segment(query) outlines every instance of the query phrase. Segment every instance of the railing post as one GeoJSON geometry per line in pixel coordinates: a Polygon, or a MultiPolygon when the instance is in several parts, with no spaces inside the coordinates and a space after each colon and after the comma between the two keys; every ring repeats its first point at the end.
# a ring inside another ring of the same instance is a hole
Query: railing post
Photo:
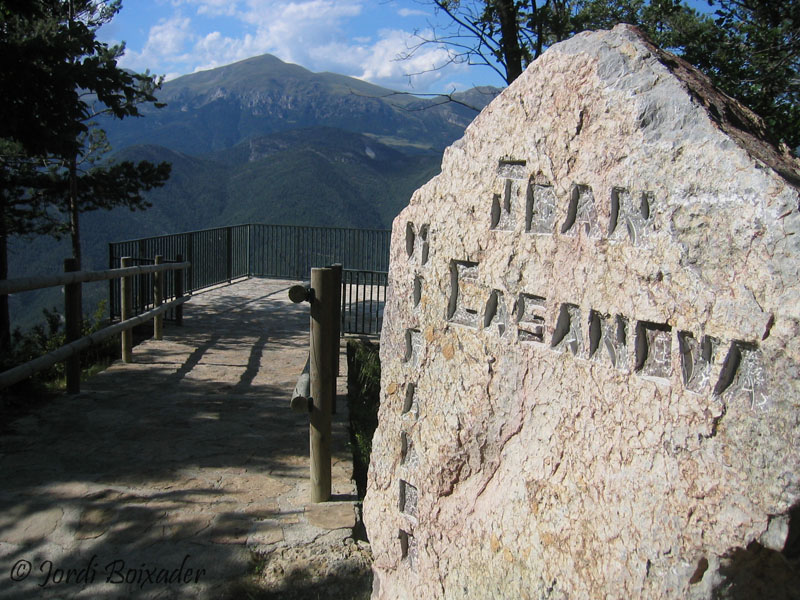
{"type": "MultiPolygon", "coordinates": [[[[131,317],[131,307],[133,298],[132,281],[132,276],[125,276],[121,278],[121,320],[123,322],[131,317]]],[[[127,363],[132,362],[132,330],[128,329],[121,333],[121,346],[122,362],[127,363]]],[[[132,261],[131,257],[121,257],[121,267],[123,268],[131,266],[132,261]]]]}
{"type": "MultiPolygon", "coordinates": [[[[190,262],[191,265],[188,271],[189,287],[189,292],[194,292],[194,279],[195,281],[194,272],[195,267],[194,250],[194,232],[190,232],[188,235],[187,244],[187,255],[186,260],[190,262]]],[[[181,262],[183,256],[179,254],[178,257],[178,261],[181,262]]],[[[182,286],[181,290],[182,294],[184,290],[182,286]]]]}
{"type": "MultiPolygon", "coordinates": [[[[162,306],[163,292],[163,272],[157,272],[153,274],[154,276],[154,287],[153,291],[154,301],[154,305],[156,308],[162,306]]],[[[163,313],[162,313],[154,317],[154,340],[163,340],[163,313]]],[[[155,255],[155,264],[159,265],[163,263],[163,255],[155,255]]]]}
{"type": "Polygon", "coordinates": [[[335,391],[335,372],[333,368],[333,354],[338,354],[339,341],[336,335],[338,315],[338,299],[336,271],[329,268],[312,268],[311,273],[311,285],[313,292],[311,299],[310,342],[310,364],[311,394],[313,401],[313,408],[310,415],[310,453],[312,502],[324,502],[330,499],[331,492],[331,424],[332,396],[335,391]]]}
{"type": "Polygon", "coordinates": [[[226,229],[226,274],[227,282],[231,283],[232,279],[233,265],[233,256],[232,252],[233,248],[232,243],[232,227],[228,226],[226,229]]]}
{"type": "MultiPolygon", "coordinates": [[[[115,305],[115,283],[114,279],[108,279],[109,290],[108,305],[110,322],[112,322],[116,314],[115,305]]],[[[114,247],[113,243],[108,243],[108,269],[114,269],[114,247]]]]}
{"type": "MultiPolygon", "coordinates": [[[[136,306],[133,310],[135,314],[139,314],[147,310],[148,275],[143,274],[138,277],[138,301],[136,306]]],[[[145,240],[141,239],[138,244],[138,257],[137,265],[143,264],[143,260],[147,255],[145,240]]]]}
{"type": "MultiPolygon", "coordinates": [[[[81,282],[64,285],[65,303],[65,324],[66,344],[81,338],[82,313],[81,282]]],[[[80,392],[80,353],[68,358],[65,362],[66,387],[69,394],[76,394],[80,392]]],[[[64,272],[73,272],[78,270],[77,259],[68,257],[64,262],[64,272]]]]}
{"type": "Polygon", "coordinates": [[[253,272],[251,256],[251,232],[253,227],[253,223],[247,223],[247,237],[246,235],[247,242],[247,253],[246,257],[247,271],[248,277],[253,277],[253,272]]]}
{"type": "MultiPolygon", "coordinates": [[[[177,269],[175,272],[175,293],[176,299],[181,298],[184,294],[184,269],[177,269]]],[[[175,308],[175,321],[177,326],[182,326],[183,322],[183,305],[181,304],[175,308]]],[[[176,257],[177,262],[183,262],[183,258],[182,254],[178,254],[176,257]]]]}

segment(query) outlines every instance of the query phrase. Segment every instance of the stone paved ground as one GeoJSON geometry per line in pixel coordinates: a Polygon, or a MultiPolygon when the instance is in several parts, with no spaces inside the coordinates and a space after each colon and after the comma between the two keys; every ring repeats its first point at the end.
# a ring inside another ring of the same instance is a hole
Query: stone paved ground
{"type": "Polygon", "coordinates": [[[350,584],[354,572],[363,588],[369,563],[368,547],[349,538],[355,523],[355,489],[347,440],[343,377],[339,381],[338,414],[334,416],[333,501],[322,505],[309,505],[308,418],[289,411],[289,396],[307,355],[308,307],[288,302],[288,281],[253,279],[196,295],[185,307],[184,327],[166,326],[163,342],[148,341],[134,348],[134,364],[116,364],[84,384],[80,395],[61,398],[16,421],[0,443],[0,598],[174,598],[287,597],[286,588],[305,589],[308,597],[330,597],[331,587],[350,584]]]}

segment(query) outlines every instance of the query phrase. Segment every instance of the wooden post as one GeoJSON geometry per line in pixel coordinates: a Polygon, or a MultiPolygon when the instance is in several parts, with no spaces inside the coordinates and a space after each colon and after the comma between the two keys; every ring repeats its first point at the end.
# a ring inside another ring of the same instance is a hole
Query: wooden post
{"type": "MultiPolygon", "coordinates": [[[[121,298],[121,321],[125,321],[131,317],[131,307],[133,298],[132,281],[132,276],[126,276],[121,278],[121,290],[120,294],[121,298]]],[[[132,362],[132,330],[121,331],[121,347],[122,359],[124,363],[128,363],[132,362]]],[[[121,267],[125,268],[131,266],[132,261],[131,257],[121,257],[121,267]]]]}
{"type": "MultiPolygon", "coordinates": [[[[82,328],[81,282],[64,285],[65,303],[65,324],[66,344],[81,338],[82,328]]],[[[81,372],[80,361],[80,354],[76,354],[65,361],[66,386],[68,394],[76,394],[80,392],[80,376],[81,372]]],[[[64,272],[73,272],[78,270],[78,264],[76,258],[67,258],[64,262],[64,272]]]]}
{"type": "MultiPolygon", "coordinates": [[[[162,305],[163,293],[163,272],[157,272],[153,274],[154,278],[154,287],[153,291],[154,301],[154,305],[156,308],[162,305]]],[[[154,317],[154,340],[163,340],[163,313],[162,313],[154,317]]],[[[155,255],[155,264],[159,265],[163,263],[163,255],[155,255]]]]}
{"type": "Polygon", "coordinates": [[[336,271],[329,268],[312,268],[311,273],[311,286],[314,294],[311,299],[310,344],[310,364],[311,394],[313,401],[313,408],[310,415],[310,450],[312,502],[324,502],[330,499],[331,491],[331,414],[335,379],[332,354],[338,353],[339,341],[335,335],[338,312],[336,281],[336,271]]]}
{"type": "Polygon", "coordinates": [[[332,390],[332,413],[336,415],[337,409],[337,397],[336,388],[337,386],[336,379],[339,375],[339,355],[341,328],[340,319],[341,321],[341,310],[342,264],[337,263],[330,266],[335,273],[335,291],[336,317],[333,327],[335,328],[332,334],[336,341],[335,350],[331,356],[333,373],[332,390]]]}
{"type": "MultiPolygon", "coordinates": [[[[184,293],[184,269],[179,269],[175,271],[175,293],[176,299],[182,297],[184,293]]],[[[182,326],[183,320],[183,304],[177,306],[175,310],[175,322],[177,326],[182,326]]],[[[176,262],[183,262],[183,257],[181,253],[176,256],[176,262]]]]}

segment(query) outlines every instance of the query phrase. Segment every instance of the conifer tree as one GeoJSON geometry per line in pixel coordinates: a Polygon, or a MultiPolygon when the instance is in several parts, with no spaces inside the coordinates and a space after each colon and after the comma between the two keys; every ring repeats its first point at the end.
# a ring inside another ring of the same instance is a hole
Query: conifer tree
{"type": "MultiPolygon", "coordinates": [[[[97,134],[92,132],[94,118],[103,113],[120,119],[140,115],[139,106],[144,103],[158,104],[154,95],[162,80],[149,74],[132,73],[119,67],[117,61],[124,51],[124,45],[111,46],[96,39],[97,30],[119,12],[122,0],[0,0],[0,113],[3,117],[0,121],[0,280],[8,277],[7,240],[11,235],[72,234],[74,256],[80,261],[80,238],[78,216],[81,211],[122,206],[134,209],[147,207],[140,192],[162,185],[169,176],[170,166],[166,163],[156,165],[146,162],[113,164],[103,161],[97,134]]],[[[7,297],[0,297],[0,350],[9,347],[9,326],[7,297]]]]}

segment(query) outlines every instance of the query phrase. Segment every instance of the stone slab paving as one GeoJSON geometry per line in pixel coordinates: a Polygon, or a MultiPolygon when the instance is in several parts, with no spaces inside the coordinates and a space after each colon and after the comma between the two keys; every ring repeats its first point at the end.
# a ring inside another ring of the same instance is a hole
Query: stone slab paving
{"type": "Polygon", "coordinates": [[[355,524],[355,486],[351,480],[352,462],[347,445],[345,377],[340,377],[333,435],[333,502],[309,506],[308,417],[289,411],[289,397],[307,356],[308,305],[293,305],[286,296],[290,281],[252,279],[195,295],[185,308],[184,327],[167,324],[163,341],[150,340],[134,348],[134,364],[116,363],[84,384],[78,396],[64,396],[16,422],[0,441],[0,598],[218,598],[254,569],[253,554],[312,544],[343,544],[355,524]]]}

